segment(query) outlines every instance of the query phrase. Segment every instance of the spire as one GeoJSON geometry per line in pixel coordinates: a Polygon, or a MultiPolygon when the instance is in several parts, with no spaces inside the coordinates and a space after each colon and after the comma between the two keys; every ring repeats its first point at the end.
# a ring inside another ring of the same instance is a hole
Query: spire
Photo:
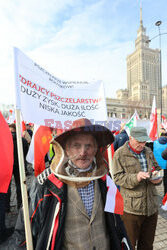
{"type": "Polygon", "coordinates": [[[140,26],[143,26],[142,15],[142,7],[140,2],[140,26]]]}
{"type": "Polygon", "coordinates": [[[143,25],[142,14],[142,0],[140,0],[140,24],[139,28],[137,32],[137,38],[135,42],[135,47],[137,48],[141,47],[139,48],[144,47],[149,47],[149,44],[145,42],[148,40],[149,40],[149,38],[146,34],[146,29],[143,25]]]}

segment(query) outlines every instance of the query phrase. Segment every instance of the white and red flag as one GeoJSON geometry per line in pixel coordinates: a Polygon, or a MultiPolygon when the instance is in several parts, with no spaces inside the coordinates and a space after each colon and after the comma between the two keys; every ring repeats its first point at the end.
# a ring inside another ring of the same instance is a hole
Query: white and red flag
{"type": "Polygon", "coordinates": [[[162,120],[162,124],[161,122],[162,129],[163,127],[166,131],[167,129],[167,120],[165,116],[163,115],[161,116],[162,120]]]}
{"type": "Polygon", "coordinates": [[[25,130],[26,132],[26,126],[24,121],[22,121],[22,134],[25,130]]]}
{"type": "Polygon", "coordinates": [[[110,176],[107,175],[106,182],[107,187],[108,191],[107,194],[105,207],[104,211],[107,212],[123,215],[124,205],[123,198],[114,182],[113,181],[110,176]]]}
{"type": "Polygon", "coordinates": [[[7,121],[8,124],[15,123],[16,123],[15,113],[14,110],[10,109],[9,112],[9,116],[8,116],[6,121],[7,121]]]}
{"type": "Polygon", "coordinates": [[[162,204],[164,204],[160,207],[164,210],[167,211],[167,193],[166,193],[162,201],[162,204]]]}
{"type": "Polygon", "coordinates": [[[158,138],[157,127],[158,129],[157,120],[157,110],[156,106],[155,95],[153,99],[152,109],[150,117],[150,129],[149,136],[152,141],[156,140],[158,138]]]}

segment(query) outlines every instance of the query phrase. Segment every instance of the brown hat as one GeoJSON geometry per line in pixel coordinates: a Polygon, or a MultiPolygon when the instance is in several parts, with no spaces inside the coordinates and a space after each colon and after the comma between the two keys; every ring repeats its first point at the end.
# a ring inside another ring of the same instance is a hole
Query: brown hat
{"type": "Polygon", "coordinates": [[[68,130],[59,135],[55,136],[54,139],[56,141],[61,145],[64,146],[65,143],[68,137],[75,134],[80,133],[85,133],[92,134],[96,139],[99,147],[103,147],[113,143],[114,139],[114,137],[112,133],[109,129],[104,126],[100,125],[92,125],[91,121],[87,119],[83,118],[81,119],[75,120],[72,124],[71,128],[68,130]]]}

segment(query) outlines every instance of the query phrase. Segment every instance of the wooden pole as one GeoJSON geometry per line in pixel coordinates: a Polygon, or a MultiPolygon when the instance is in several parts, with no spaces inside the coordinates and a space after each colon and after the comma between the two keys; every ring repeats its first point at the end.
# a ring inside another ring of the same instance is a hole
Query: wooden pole
{"type": "Polygon", "coordinates": [[[22,197],[23,210],[24,220],[25,229],[26,241],[26,246],[27,250],[33,250],[32,236],[31,231],[30,221],[28,205],[28,199],[26,182],[25,169],[23,153],[22,139],[21,134],[21,125],[20,110],[18,109],[15,110],[16,118],[16,126],[17,142],[17,146],[19,162],[20,181],[22,197]]]}

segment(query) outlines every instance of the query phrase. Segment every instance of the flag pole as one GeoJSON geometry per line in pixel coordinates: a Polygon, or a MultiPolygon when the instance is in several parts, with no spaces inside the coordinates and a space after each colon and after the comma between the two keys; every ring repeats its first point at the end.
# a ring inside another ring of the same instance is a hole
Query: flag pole
{"type": "Polygon", "coordinates": [[[33,250],[32,236],[31,231],[30,221],[29,217],[28,200],[27,190],[26,181],[25,170],[24,163],[23,150],[21,132],[21,125],[20,110],[18,109],[15,110],[16,118],[16,125],[17,143],[18,152],[19,164],[20,182],[21,188],[22,200],[23,208],[24,222],[25,228],[26,242],[26,246],[27,250],[33,250]]]}
{"type": "Polygon", "coordinates": [[[111,144],[107,149],[108,157],[109,171],[111,175],[111,176],[113,180],[112,166],[112,159],[111,148],[111,144]]]}

